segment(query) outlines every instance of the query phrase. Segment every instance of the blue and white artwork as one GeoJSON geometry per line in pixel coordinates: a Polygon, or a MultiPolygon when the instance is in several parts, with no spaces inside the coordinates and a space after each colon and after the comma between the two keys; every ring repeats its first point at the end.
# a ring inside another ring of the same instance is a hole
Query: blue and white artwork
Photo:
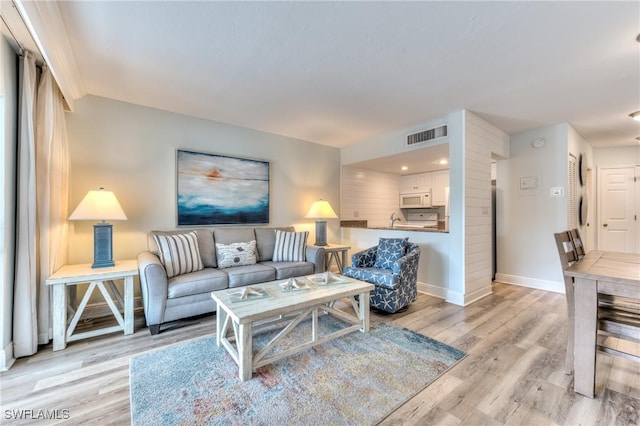
{"type": "Polygon", "coordinates": [[[269,224],[269,162],[218,155],[177,150],[177,207],[178,225],[247,224],[269,224]]]}

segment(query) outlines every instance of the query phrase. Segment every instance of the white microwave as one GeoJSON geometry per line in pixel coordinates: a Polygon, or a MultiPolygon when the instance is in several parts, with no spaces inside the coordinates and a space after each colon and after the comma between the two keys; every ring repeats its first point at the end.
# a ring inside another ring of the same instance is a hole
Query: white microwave
{"type": "Polygon", "coordinates": [[[400,208],[428,208],[432,207],[431,194],[431,190],[426,192],[400,193],[400,208]]]}

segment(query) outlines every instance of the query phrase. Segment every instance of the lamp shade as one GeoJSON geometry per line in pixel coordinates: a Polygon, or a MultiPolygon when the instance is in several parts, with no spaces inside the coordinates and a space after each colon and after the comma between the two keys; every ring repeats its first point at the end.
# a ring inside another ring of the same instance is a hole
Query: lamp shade
{"type": "Polygon", "coordinates": [[[73,212],[68,220],[128,220],[126,216],[113,192],[104,190],[104,187],[97,190],[90,190],[73,212]]]}
{"type": "Polygon", "coordinates": [[[322,200],[314,201],[305,217],[305,218],[316,219],[321,219],[336,218],[338,217],[329,202],[321,199],[322,200]]]}

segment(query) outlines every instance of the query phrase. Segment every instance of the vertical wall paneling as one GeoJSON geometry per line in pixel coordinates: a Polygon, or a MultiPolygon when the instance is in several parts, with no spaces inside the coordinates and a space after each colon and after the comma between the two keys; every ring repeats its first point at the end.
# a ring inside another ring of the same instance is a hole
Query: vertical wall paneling
{"type": "Polygon", "coordinates": [[[464,299],[465,305],[491,292],[492,270],[492,224],[491,199],[492,159],[495,155],[506,159],[509,155],[509,135],[469,112],[465,110],[464,157],[465,178],[464,183],[465,189],[464,200],[465,226],[464,231],[465,277],[464,299]]]}
{"type": "Polygon", "coordinates": [[[342,170],[340,220],[367,220],[369,226],[388,226],[389,218],[392,213],[400,214],[399,205],[399,197],[400,175],[344,166],[342,170]]]}

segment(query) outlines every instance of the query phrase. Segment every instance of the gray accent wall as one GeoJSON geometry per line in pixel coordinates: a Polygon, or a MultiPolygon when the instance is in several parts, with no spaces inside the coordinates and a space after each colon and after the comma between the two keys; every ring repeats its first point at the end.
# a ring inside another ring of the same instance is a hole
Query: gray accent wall
{"type": "MultiPolygon", "coordinates": [[[[70,212],[74,209],[88,191],[102,186],[114,192],[129,220],[113,222],[113,240],[114,260],[133,258],[146,247],[146,233],[150,230],[176,230],[176,150],[181,149],[270,161],[270,226],[294,225],[297,230],[310,231],[309,241],[315,241],[315,221],[304,218],[312,202],[320,198],[328,200],[336,211],[340,211],[340,151],[336,148],[258,131],[94,96],[86,96],[76,102],[73,113],[67,113],[67,127],[71,157],[70,194],[70,212]]],[[[93,256],[93,222],[69,222],[69,263],[90,263],[93,256]]],[[[328,224],[328,241],[337,241],[340,219],[329,219],[328,224]]]]}

